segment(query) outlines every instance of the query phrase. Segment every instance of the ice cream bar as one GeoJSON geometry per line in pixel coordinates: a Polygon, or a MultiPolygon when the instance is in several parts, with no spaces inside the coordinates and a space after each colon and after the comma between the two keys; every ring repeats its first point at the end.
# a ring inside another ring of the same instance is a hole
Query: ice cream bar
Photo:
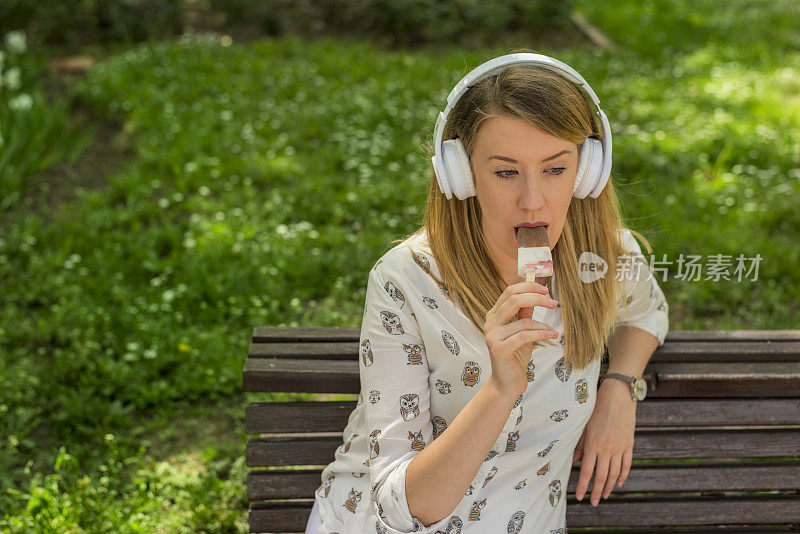
{"type": "MultiPolygon", "coordinates": [[[[535,227],[520,227],[517,234],[518,256],[518,274],[525,277],[527,281],[535,281],[544,286],[553,273],[552,257],[546,227],[542,226],[535,227]]],[[[532,308],[521,308],[518,313],[518,318],[530,318],[542,322],[545,311],[541,306],[532,308]]]]}
{"type": "MultiPolygon", "coordinates": [[[[529,281],[539,277],[546,278],[552,276],[553,270],[552,257],[546,227],[542,226],[536,227],[520,227],[517,234],[518,256],[518,272],[519,276],[524,276],[529,281]]],[[[544,282],[536,281],[543,284],[544,282]]]]}

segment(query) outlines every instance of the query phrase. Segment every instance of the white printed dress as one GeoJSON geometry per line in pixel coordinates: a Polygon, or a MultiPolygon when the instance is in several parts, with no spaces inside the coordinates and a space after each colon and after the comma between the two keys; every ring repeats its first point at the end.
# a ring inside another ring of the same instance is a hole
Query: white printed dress
{"type": "MultiPolygon", "coordinates": [[[[545,312],[542,321],[563,334],[555,345],[536,349],[528,367],[528,388],[517,400],[502,431],[453,513],[427,528],[410,515],[405,493],[405,472],[414,456],[444,431],[487,380],[491,372],[490,356],[482,333],[426,271],[440,275],[423,232],[409,238],[384,254],[370,270],[360,340],[359,366],[361,389],[357,405],[350,415],[333,462],[324,469],[315,496],[322,524],[316,534],[411,533],[445,534],[499,532],[514,534],[566,533],[566,488],[571,468],[573,451],[594,408],[601,357],[580,372],[564,366],[563,322],[560,309],[536,308],[545,312]],[[422,257],[418,263],[410,253],[411,247],[422,257]]],[[[649,331],[662,345],[668,330],[668,305],[646,262],[637,277],[624,281],[629,311],[617,322],[649,331]]],[[[629,254],[642,254],[637,242],[628,229],[620,232],[629,254]]],[[[557,300],[556,280],[553,276],[551,292],[557,300]]]]}

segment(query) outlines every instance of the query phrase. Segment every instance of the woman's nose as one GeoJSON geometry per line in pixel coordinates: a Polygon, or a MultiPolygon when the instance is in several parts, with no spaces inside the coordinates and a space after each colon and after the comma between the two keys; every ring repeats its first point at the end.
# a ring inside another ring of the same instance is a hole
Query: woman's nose
{"type": "Polygon", "coordinates": [[[519,207],[522,209],[535,211],[544,206],[544,195],[539,183],[535,180],[525,180],[519,195],[519,207]]]}

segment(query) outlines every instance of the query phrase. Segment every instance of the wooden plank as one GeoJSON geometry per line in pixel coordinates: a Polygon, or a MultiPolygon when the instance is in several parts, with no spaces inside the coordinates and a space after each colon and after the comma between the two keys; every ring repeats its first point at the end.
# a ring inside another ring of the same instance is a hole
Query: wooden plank
{"type": "MultiPolygon", "coordinates": [[[[619,495],[630,493],[656,493],[758,491],[787,491],[798,490],[800,478],[800,459],[792,461],[773,461],[732,463],[706,462],[643,465],[633,465],[628,477],[622,487],[614,486],[613,493],[619,495]]],[[[314,494],[321,484],[321,469],[303,469],[305,470],[282,471],[251,470],[247,475],[247,499],[252,500],[286,499],[305,498],[314,494]]],[[[567,486],[567,493],[574,495],[580,475],[580,465],[576,463],[572,468],[567,486]]],[[[525,478],[526,474],[520,473],[520,479],[525,478]]],[[[530,473],[529,481],[536,476],[530,473]]]]}
{"type": "MultiPolygon", "coordinates": [[[[800,397],[800,362],[736,362],[716,363],[652,362],[647,365],[645,372],[656,377],[648,383],[648,398],[698,397],[707,398],[719,398],[800,397]]],[[[244,391],[268,391],[334,393],[360,393],[360,382],[357,361],[336,361],[326,360],[314,361],[289,359],[247,358],[244,365],[243,380],[244,391]]],[[[601,377],[604,372],[601,365],[601,377]]]]}
{"type": "MultiPolygon", "coordinates": [[[[750,341],[730,342],[667,342],[656,349],[649,361],[656,362],[765,362],[769,361],[786,362],[800,361],[800,342],[782,342],[750,341]]],[[[357,341],[335,341],[321,342],[315,341],[286,343],[282,342],[262,343],[254,343],[249,346],[248,356],[252,358],[282,358],[319,360],[323,359],[338,360],[357,360],[359,353],[359,345],[357,341]]]]}
{"type": "Polygon", "coordinates": [[[247,358],[244,365],[243,378],[243,390],[252,392],[259,391],[305,392],[326,393],[358,393],[360,389],[360,381],[357,361],[335,361],[323,360],[313,363],[313,368],[307,360],[247,358]]]}
{"type": "MultiPolygon", "coordinates": [[[[789,457],[800,456],[800,428],[780,428],[774,429],[750,429],[746,428],[703,430],[693,428],[681,430],[635,429],[633,458],[638,460],[687,458],[706,459],[764,457],[789,457]]],[[[335,450],[343,445],[342,433],[321,433],[310,435],[289,434],[249,439],[246,448],[246,464],[250,467],[305,465],[326,465],[333,461],[335,450]]]]}
{"type": "MultiPolygon", "coordinates": [[[[800,522],[800,496],[788,495],[764,496],[764,498],[727,496],[720,498],[681,496],[673,498],[621,498],[613,494],[594,508],[587,500],[576,501],[573,494],[567,494],[567,524],[570,530],[580,527],[623,526],[641,527],[719,525],[751,525],[745,532],[770,532],[758,525],[793,525],[800,522]]],[[[272,503],[253,502],[250,506],[249,515],[251,532],[291,532],[304,530],[313,504],[312,499],[272,503]]]]}
{"type": "MultiPolygon", "coordinates": [[[[800,425],[800,400],[787,398],[763,399],[756,402],[749,399],[733,399],[693,400],[648,398],[638,403],[636,417],[636,428],[675,426],[687,427],[692,426],[753,425],[800,425]]],[[[320,402],[257,402],[247,405],[245,411],[245,430],[247,434],[304,433],[325,432],[341,432],[345,427],[350,416],[356,405],[356,401],[324,401],[320,402]]]]}
{"type": "Polygon", "coordinates": [[[253,329],[252,339],[254,343],[264,343],[277,342],[292,343],[299,342],[342,341],[359,342],[360,336],[360,327],[313,327],[315,326],[295,327],[258,326],[253,329]]]}
{"type": "Polygon", "coordinates": [[[281,358],[318,360],[322,359],[337,360],[349,360],[356,361],[359,354],[359,344],[357,339],[355,342],[348,341],[293,343],[254,343],[249,346],[248,358],[281,358]]]}
{"type": "MultiPolygon", "coordinates": [[[[360,336],[360,327],[317,327],[311,326],[293,327],[258,326],[253,329],[252,339],[254,343],[282,342],[287,343],[325,341],[342,341],[359,342],[360,336]]],[[[800,341],[800,330],[670,330],[666,337],[666,342],[675,341],[763,341],[767,340],[776,341],[800,341]]]]}

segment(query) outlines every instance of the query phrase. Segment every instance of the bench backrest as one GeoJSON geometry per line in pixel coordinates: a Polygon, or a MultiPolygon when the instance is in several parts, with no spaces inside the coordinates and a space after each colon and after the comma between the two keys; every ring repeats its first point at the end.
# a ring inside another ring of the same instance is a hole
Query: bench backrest
{"type": "MultiPolygon", "coordinates": [[[[800,525],[800,330],[784,331],[671,331],[649,361],[645,373],[649,396],[638,405],[632,468],[625,484],[594,508],[585,497],[581,503],[574,496],[581,465],[574,464],[567,488],[567,522],[570,527],[644,527],[695,526],[695,533],[713,525],[759,525],[759,532],[788,532],[800,525]]],[[[303,532],[321,479],[321,469],[334,460],[335,449],[343,443],[342,432],[356,403],[352,401],[250,403],[246,408],[246,433],[253,435],[247,443],[246,462],[252,468],[247,477],[251,532],[303,532]]],[[[319,327],[256,327],[243,375],[245,392],[359,393],[360,386],[358,370],[359,329],[319,327]]],[[[600,376],[606,373],[607,363],[602,362],[600,376]]]]}

